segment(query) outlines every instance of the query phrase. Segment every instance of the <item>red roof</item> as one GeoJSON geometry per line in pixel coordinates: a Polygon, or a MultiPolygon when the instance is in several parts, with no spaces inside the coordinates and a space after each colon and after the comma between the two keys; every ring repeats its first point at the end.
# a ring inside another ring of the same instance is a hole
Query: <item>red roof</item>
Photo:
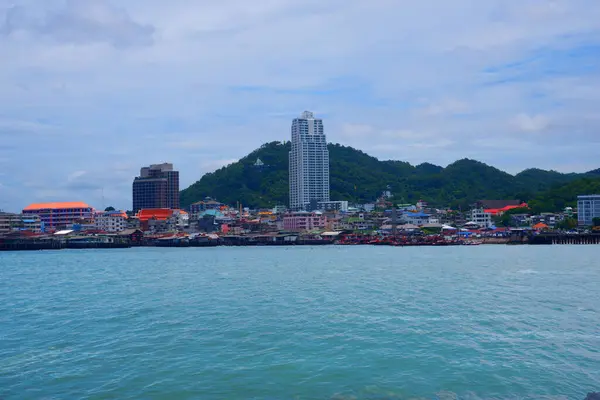
{"type": "Polygon", "coordinates": [[[509,210],[519,208],[528,208],[528,207],[527,203],[523,203],[519,205],[508,205],[502,208],[496,209],[485,209],[484,212],[489,214],[496,215],[500,213],[503,213],[509,210]]]}
{"type": "Polygon", "coordinates": [[[152,219],[161,220],[165,220],[169,218],[173,215],[173,209],[158,208],[160,209],[143,209],[138,212],[137,216],[140,221],[146,221],[152,219]]]}
{"type": "Polygon", "coordinates": [[[536,224],[532,226],[533,229],[538,230],[547,229],[548,227],[549,226],[545,224],[540,222],[541,223],[536,224]]]}
{"type": "Polygon", "coordinates": [[[51,202],[47,203],[37,203],[31,204],[24,208],[23,211],[35,210],[56,209],[74,209],[87,208],[91,208],[89,205],[83,202],[51,202]]]}

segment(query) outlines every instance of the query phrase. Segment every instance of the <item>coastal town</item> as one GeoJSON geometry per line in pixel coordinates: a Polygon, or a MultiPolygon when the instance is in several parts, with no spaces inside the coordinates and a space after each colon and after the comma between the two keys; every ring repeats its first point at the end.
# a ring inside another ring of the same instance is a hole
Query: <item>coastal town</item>
{"type": "MultiPolygon", "coordinates": [[[[131,210],[117,210],[112,207],[99,210],[82,201],[34,203],[24,207],[21,213],[0,212],[0,250],[54,249],[65,248],[112,248],[138,246],[196,247],[227,245],[320,245],[327,244],[356,245],[360,244],[404,246],[419,245],[442,245],[588,243],[600,243],[600,235],[594,236],[595,231],[600,233],[600,195],[572,193],[578,207],[567,207],[556,213],[533,213],[526,202],[518,199],[482,199],[471,204],[468,210],[433,207],[424,198],[413,204],[406,204],[394,196],[389,187],[381,188],[379,196],[371,203],[355,204],[347,200],[330,198],[329,154],[322,121],[308,111],[292,121],[289,172],[289,205],[275,204],[270,208],[253,208],[239,204],[224,204],[216,198],[204,197],[183,208],[180,204],[179,173],[170,162],[141,167],[139,176],[133,177],[131,210]]],[[[258,157],[253,165],[260,169],[265,163],[258,157]]]]}

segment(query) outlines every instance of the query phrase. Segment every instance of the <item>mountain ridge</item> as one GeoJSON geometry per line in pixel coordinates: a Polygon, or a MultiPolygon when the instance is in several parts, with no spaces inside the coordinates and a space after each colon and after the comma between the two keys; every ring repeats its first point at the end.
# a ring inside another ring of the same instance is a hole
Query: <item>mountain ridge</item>
{"type": "MultiPolygon", "coordinates": [[[[388,186],[399,202],[415,202],[422,198],[435,206],[465,207],[480,199],[488,198],[528,200],[559,185],[564,185],[580,178],[589,177],[594,178],[600,176],[600,169],[582,173],[564,173],[536,168],[528,168],[514,175],[477,160],[463,158],[443,167],[427,162],[416,165],[396,160],[380,160],[360,150],[339,144],[329,144],[331,199],[362,203],[373,202],[388,186]]],[[[288,204],[288,154],[291,142],[271,142],[264,144],[236,162],[203,175],[198,181],[181,191],[181,202],[184,207],[210,196],[229,205],[239,203],[252,207],[271,207],[277,204],[288,204]],[[254,165],[259,157],[264,164],[261,168],[254,165]]]]}

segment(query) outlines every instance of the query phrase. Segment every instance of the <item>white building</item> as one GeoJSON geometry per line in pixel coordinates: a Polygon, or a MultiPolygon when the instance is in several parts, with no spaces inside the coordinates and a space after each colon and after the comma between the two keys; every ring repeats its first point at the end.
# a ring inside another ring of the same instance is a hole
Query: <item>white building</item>
{"type": "Polygon", "coordinates": [[[317,206],[318,210],[323,211],[333,211],[348,212],[349,206],[349,202],[347,201],[320,201],[322,202],[318,202],[317,206]]]}
{"type": "Polygon", "coordinates": [[[107,232],[121,232],[127,228],[127,217],[125,213],[121,211],[110,211],[97,214],[95,218],[95,228],[102,231],[107,232]]]}
{"type": "Polygon", "coordinates": [[[469,222],[472,222],[476,224],[481,227],[485,227],[486,228],[492,226],[492,216],[490,213],[486,213],[483,209],[474,209],[470,211],[472,212],[471,213],[469,222]]]}
{"type": "Polygon", "coordinates": [[[190,218],[189,214],[185,211],[181,210],[175,210],[174,215],[177,219],[177,226],[182,229],[189,228],[189,224],[190,218]]]}
{"type": "Polygon", "coordinates": [[[399,221],[404,224],[407,224],[420,226],[429,223],[430,215],[420,212],[403,212],[399,217],[399,221]]]}
{"type": "Polygon", "coordinates": [[[292,141],[289,156],[290,210],[306,210],[311,201],[326,202],[330,201],[329,164],[329,155],[326,138],[324,133],[322,120],[314,118],[313,113],[306,111],[300,117],[293,120],[291,131],[292,141]]]}
{"type": "Polygon", "coordinates": [[[578,224],[580,226],[593,226],[593,219],[600,217],[600,195],[579,195],[578,198],[578,208],[577,206],[578,224]]]}

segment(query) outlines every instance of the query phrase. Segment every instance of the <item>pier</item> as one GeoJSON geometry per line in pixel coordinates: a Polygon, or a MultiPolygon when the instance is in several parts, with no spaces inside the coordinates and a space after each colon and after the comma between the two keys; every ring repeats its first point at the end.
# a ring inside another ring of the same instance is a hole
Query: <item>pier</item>
{"type": "Polygon", "coordinates": [[[529,244],[534,245],[549,245],[564,244],[571,245],[581,245],[600,244],[600,234],[583,234],[575,235],[553,234],[542,234],[538,235],[529,237],[529,244]]]}

